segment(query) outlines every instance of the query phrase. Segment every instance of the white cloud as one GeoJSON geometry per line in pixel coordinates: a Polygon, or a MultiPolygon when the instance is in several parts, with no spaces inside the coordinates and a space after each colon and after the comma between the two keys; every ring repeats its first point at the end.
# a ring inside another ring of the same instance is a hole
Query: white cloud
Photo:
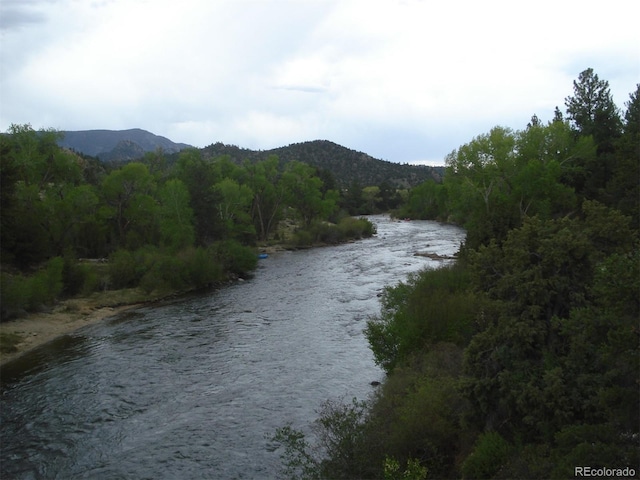
{"type": "Polygon", "coordinates": [[[533,113],[548,121],[556,105],[563,109],[564,98],[572,93],[572,82],[583,68],[593,67],[600,77],[609,81],[616,101],[621,108],[640,77],[639,53],[640,38],[629,1],[612,0],[605,5],[582,1],[519,3],[500,1],[368,1],[186,0],[179,2],[164,0],[32,0],[28,2],[3,1],[3,12],[12,12],[3,25],[0,65],[0,129],[4,130],[12,123],[31,122],[34,126],[66,129],[142,127],[175,140],[202,146],[219,141],[260,149],[323,137],[389,160],[404,162],[439,157],[498,123],[521,129],[533,113]]]}

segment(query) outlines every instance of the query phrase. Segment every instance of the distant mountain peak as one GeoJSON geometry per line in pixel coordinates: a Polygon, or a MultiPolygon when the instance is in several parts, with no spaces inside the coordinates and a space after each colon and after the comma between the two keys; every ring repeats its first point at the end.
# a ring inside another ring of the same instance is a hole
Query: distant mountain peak
{"type": "Polygon", "coordinates": [[[147,152],[152,152],[160,149],[167,153],[175,153],[191,146],[183,143],[176,143],[165,137],[159,136],[139,128],[123,130],[107,130],[103,129],[97,130],[67,131],[60,132],[65,136],[58,142],[61,147],[69,148],[90,156],[97,157],[104,161],[130,160],[142,157],[147,152]]]}

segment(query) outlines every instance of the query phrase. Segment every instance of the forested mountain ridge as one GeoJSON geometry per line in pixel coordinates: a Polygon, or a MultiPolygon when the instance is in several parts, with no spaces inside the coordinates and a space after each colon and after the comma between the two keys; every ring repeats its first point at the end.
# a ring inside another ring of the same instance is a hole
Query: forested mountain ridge
{"type": "Polygon", "coordinates": [[[203,156],[213,158],[225,155],[229,155],[234,162],[239,163],[247,159],[253,162],[265,159],[274,154],[279,158],[281,166],[295,160],[308,164],[322,170],[330,171],[338,184],[343,187],[356,183],[362,186],[379,185],[386,181],[395,188],[410,188],[430,179],[440,182],[444,171],[444,167],[433,167],[403,164],[377,159],[365,153],[356,151],[327,140],[313,140],[267,150],[251,150],[232,145],[228,145],[218,142],[203,149],[203,156]]]}
{"type": "Polygon", "coordinates": [[[160,149],[166,153],[176,153],[191,146],[183,143],[176,143],[165,137],[159,136],[142,129],[137,128],[125,130],[103,130],[62,131],[63,136],[57,143],[62,147],[69,148],[87,155],[98,157],[103,161],[126,160],[132,160],[140,158],[147,152],[152,152],[160,149]]]}
{"type": "MultiPolygon", "coordinates": [[[[242,164],[246,159],[252,163],[265,160],[272,155],[278,156],[281,168],[292,161],[299,161],[331,173],[339,186],[346,187],[354,183],[363,186],[381,185],[384,181],[396,188],[410,188],[430,179],[441,182],[445,167],[435,167],[401,164],[375,158],[363,152],[356,151],[327,140],[313,140],[267,150],[253,150],[219,142],[214,143],[200,150],[204,158],[214,158],[227,155],[235,164],[242,164]]],[[[99,159],[104,162],[126,162],[141,159],[147,153],[161,150],[170,157],[191,146],[183,143],[176,143],[166,138],[141,129],[136,128],[127,130],[105,130],[61,131],[63,137],[58,141],[58,145],[99,159]]]]}

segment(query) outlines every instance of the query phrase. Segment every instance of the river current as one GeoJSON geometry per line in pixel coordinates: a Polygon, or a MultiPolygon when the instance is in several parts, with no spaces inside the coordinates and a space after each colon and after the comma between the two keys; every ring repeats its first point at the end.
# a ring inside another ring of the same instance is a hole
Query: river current
{"type": "Polygon", "coordinates": [[[453,255],[465,237],[463,229],[428,221],[397,222],[386,216],[371,216],[379,231],[376,237],[348,244],[293,252],[276,253],[261,261],[253,278],[207,294],[186,297],[168,304],[149,306],[115,316],[53,341],[3,368],[0,395],[0,478],[5,479],[254,479],[277,478],[280,465],[279,453],[267,438],[286,423],[306,432],[326,399],[364,399],[374,390],[370,382],[382,380],[384,374],[375,364],[363,332],[368,318],[379,312],[379,295],[384,287],[406,279],[408,273],[441,265],[445,262],[414,255],[417,251],[453,255]]]}

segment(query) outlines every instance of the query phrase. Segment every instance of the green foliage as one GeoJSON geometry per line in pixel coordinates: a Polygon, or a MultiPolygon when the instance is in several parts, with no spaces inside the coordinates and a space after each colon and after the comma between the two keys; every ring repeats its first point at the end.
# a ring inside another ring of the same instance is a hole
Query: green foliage
{"type": "Polygon", "coordinates": [[[452,342],[463,346],[467,344],[473,332],[473,327],[478,304],[474,294],[469,289],[469,273],[463,266],[455,264],[433,270],[425,270],[419,274],[410,276],[407,282],[393,287],[387,287],[383,293],[381,315],[368,320],[365,332],[377,364],[389,371],[417,351],[439,342],[452,342]]]}
{"type": "Polygon", "coordinates": [[[52,303],[63,291],[63,273],[64,262],[61,257],[54,257],[47,262],[46,266],[30,276],[26,276],[19,274],[12,275],[4,272],[1,275],[1,281],[0,302],[2,306],[2,318],[4,319],[19,315],[23,311],[34,311],[52,303]]]}
{"type": "MultiPolygon", "coordinates": [[[[126,250],[118,250],[110,257],[108,268],[112,288],[125,288],[138,286],[148,293],[154,291],[162,293],[185,290],[193,288],[202,288],[219,282],[224,279],[223,267],[219,258],[221,252],[208,248],[201,248],[188,247],[180,251],[166,250],[155,248],[146,247],[133,252],[126,250]]],[[[234,255],[234,250],[222,252],[222,255],[234,255]]]]}
{"type": "Polygon", "coordinates": [[[257,265],[257,256],[255,250],[249,247],[245,246],[234,240],[225,240],[227,241],[217,242],[212,245],[210,249],[214,257],[222,264],[225,271],[242,277],[254,270],[257,265]]]}
{"type": "Polygon", "coordinates": [[[186,187],[182,181],[178,179],[170,179],[159,188],[158,195],[160,210],[159,214],[160,220],[159,224],[161,239],[161,243],[173,249],[178,250],[193,245],[195,238],[195,232],[193,224],[193,212],[190,206],[190,196],[186,187]]]}
{"type": "Polygon", "coordinates": [[[462,370],[462,348],[450,343],[440,343],[431,346],[429,350],[418,351],[409,359],[390,372],[371,406],[365,430],[367,443],[371,449],[369,462],[382,462],[385,456],[389,455],[401,462],[405,462],[412,458],[420,461],[421,466],[428,468],[429,475],[438,478],[454,477],[457,470],[457,453],[470,433],[468,427],[462,424],[463,413],[469,408],[458,388],[458,380],[462,370]]]}
{"type": "Polygon", "coordinates": [[[79,263],[72,252],[67,252],[63,258],[64,262],[63,265],[62,278],[64,287],[62,293],[66,296],[73,296],[79,294],[89,294],[97,288],[99,282],[97,273],[88,265],[79,263]]]}
{"type": "Polygon", "coordinates": [[[414,459],[408,459],[406,470],[402,472],[398,461],[393,458],[385,457],[384,468],[384,480],[426,480],[428,469],[420,465],[418,461],[414,459]]]}
{"type": "Polygon", "coordinates": [[[337,227],[343,239],[353,239],[368,238],[377,233],[375,225],[369,220],[363,217],[358,218],[346,217],[340,220],[337,227]]]}
{"type": "Polygon", "coordinates": [[[410,190],[408,199],[396,213],[395,211],[395,216],[399,218],[428,219],[443,219],[447,211],[447,188],[441,183],[437,183],[433,180],[428,180],[410,190]]]}
{"type": "Polygon", "coordinates": [[[613,148],[613,140],[619,136],[621,129],[621,123],[617,107],[614,103],[606,80],[600,80],[597,74],[595,74],[592,68],[588,68],[579,74],[579,79],[573,82],[574,90],[574,95],[566,98],[567,114],[580,134],[584,136],[592,136],[596,142],[600,151],[608,151],[613,148]]]}
{"type": "Polygon", "coordinates": [[[464,478],[473,479],[478,479],[493,478],[507,459],[511,451],[511,446],[501,435],[494,431],[490,431],[480,435],[472,452],[466,459],[462,466],[462,471],[464,478]]]}
{"type": "Polygon", "coordinates": [[[126,288],[137,285],[144,274],[146,269],[140,254],[136,254],[127,250],[118,250],[111,254],[109,258],[108,269],[110,281],[110,287],[115,289],[126,288]]]}
{"type": "Polygon", "coordinates": [[[275,434],[268,439],[284,447],[284,451],[281,454],[281,459],[283,466],[281,473],[283,478],[294,480],[312,480],[321,478],[320,473],[319,462],[311,452],[312,448],[306,439],[304,433],[294,429],[289,425],[277,429],[275,434]]]}
{"type": "Polygon", "coordinates": [[[349,240],[365,238],[369,238],[377,232],[374,224],[365,218],[342,217],[336,225],[328,222],[313,222],[307,229],[297,229],[294,234],[294,240],[297,246],[306,247],[317,243],[326,244],[337,244],[349,240]]]}
{"type": "Polygon", "coordinates": [[[321,407],[318,419],[314,422],[313,431],[318,443],[313,445],[308,442],[303,433],[294,429],[290,425],[277,429],[271,440],[285,447],[281,456],[284,466],[283,473],[286,478],[323,479],[341,479],[362,478],[369,470],[369,465],[364,460],[367,456],[366,446],[363,442],[363,430],[367,404],[354,398],[350,403],[332,400],[325,401],[321,407]]]}

